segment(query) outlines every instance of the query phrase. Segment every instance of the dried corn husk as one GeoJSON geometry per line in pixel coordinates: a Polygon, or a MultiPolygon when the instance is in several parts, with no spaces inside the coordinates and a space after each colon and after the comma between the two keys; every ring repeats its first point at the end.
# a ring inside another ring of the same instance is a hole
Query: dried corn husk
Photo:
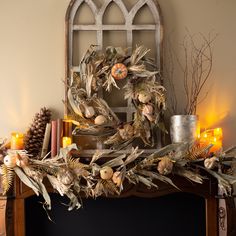
{"type": "Polygon", "coordinates": [[[67,93],[68,97],[68,102],[69,100],[70,105],[75,113],[81,117],[83,117],[82,111],[80,109],[78,105],[75,101],[72,94],[71,89],[69,88],[67,93]]]}
{"type": "Polygon", "coordinates": [[[171,185],[177,189],[179,190],[179,188],[175,185],[171,179],[167,177],[154,172],[152,171],[142,170],[137,172],[145,176],[147,176],[153,179],[154,180],[156,179],[165,183],[167,183],[171,185]]]}
{"type": "Polygon", "coordinates": [[[103,167],[108,166],[113,168],[114,167],[123,165],[124,163],[123,159],[126,157],[126,154],[123,154],[105,163],[100,167],[103,167]]]}
{"type": "Polygon", "coordinates": [[[151,49],[147,49],[143,46],[138,46],[140,47],[136,47],[136,48],[131,56],[130,60],[130,64],[132,65],[135,65],[139,63],[150,50],[151,49]]]}
{"type": "Polygon", "coordinates": [[[68,211],[70,211],[76,208],[77,209],[78,209],[82,206],[81,205],[78,200],[78,199],[75,194],[71,191],[68,191],[66,194],[66,195],[70,200],[68,211]]]}
{"type": "Polygon", "coordinates": [[[113,75],[109,74],[106,76],[106,80],[103,84],[103,88],[104,86],[106,91],[111,92],[112,88],[112,86],[113,86],[119,90],[120,89],[117,84],[115,80],[112,76],[113,75]]]}
{"type": "Polygon", "coordinates": [[[189,170],[185,169],[184,168],[180,166],[176,166],[176,168],[174,168],[173,173],[178,175],[181,176],[182,176],[192,181],[197,183],[202,184],[203,182],[204,177],[199,174],[189,170]]]}

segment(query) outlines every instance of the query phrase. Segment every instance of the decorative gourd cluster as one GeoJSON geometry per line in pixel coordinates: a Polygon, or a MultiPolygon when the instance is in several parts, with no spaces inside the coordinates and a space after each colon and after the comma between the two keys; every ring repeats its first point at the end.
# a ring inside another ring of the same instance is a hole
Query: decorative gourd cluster
{"type": "Polygon", "coordinates": [[[74,132],[75,135],[81,133],[86,134],[107,135],[104,143],[108,145],[117,145],[131,143],[136,138],[141,138],[146,145],[154,145],[153,133],[154,127],[160,126],[160,114],[165,108],[165,102],[164,87],[159,83],[157,78],[159,74],[155,65],[154,61],[147,57],[148,50],[142,46],[138,47],[132,52],[127,49],[108,47],[105,52],[96,50],[96,46],[91,46],[85,54],[79,66],[80,70],[76,73],[72,72],[72,77],[68,79],[68,107],[71,118],[79,122],[78,126],[74,132]],[[108,105],[107,102],[98,95],[102,90],[106,90],[109,94],[113,88],[124,90],[124,99],[132,103],[134,110],[133,120],[127,121],[121,121],[108,105]],[[125,81],[124,87],[120,88],[117,83],[121,80],[125,81]]]}

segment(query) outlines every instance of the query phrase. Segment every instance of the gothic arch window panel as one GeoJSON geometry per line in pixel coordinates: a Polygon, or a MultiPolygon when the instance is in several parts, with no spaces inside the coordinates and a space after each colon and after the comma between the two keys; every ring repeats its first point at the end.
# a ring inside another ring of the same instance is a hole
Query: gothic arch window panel
{"type": "Polygon", "coordinates": [[[89,45],[94,44],[98,45],[101,49],[111,45],[115,46],[132,47],[138,44],[142,44],[151,49],[152,55],[150,55],[155,57],[158,67],[161,68],[162,24],[159,6],[155,0],[138,0],[140,1],[128,0],[124,1],[120,0],[72,0],[68,8],[66,18],[66,39],[67,77],[73,68],[75,72],[83,53],[89,45]]]}
{"type": "MultiPolygon", "coordinates": [[[[97,45],[97,49],[104,49],[109,46],[128,48],[133,48],[137,45],[143,45],[147,48],[150,48],[149,56],[153,58],[158,69],[162,72],[162,37],[163,31],[160,10],[158,3],[154,0],[72,0],[69,5],[66,16],[66,70],[65,103],[65,116],[70,117],[70,112],[67,93],[68,89],[67,78],[71,78],[75,73],[80,71],[80,62],[86,50],[92,45],[97,45]]],[[[128,121],[132,119],[133,114],[132,103],[124,101],[122,91],[114,91],[110,94],[103,91],[98,92],[108,103],[115,113],[122,119],[128,121]],[[113,99],[115,97],[118,99],[113,99]]],[[[119,82],[121,86],[123,82],[119,82]]]]}

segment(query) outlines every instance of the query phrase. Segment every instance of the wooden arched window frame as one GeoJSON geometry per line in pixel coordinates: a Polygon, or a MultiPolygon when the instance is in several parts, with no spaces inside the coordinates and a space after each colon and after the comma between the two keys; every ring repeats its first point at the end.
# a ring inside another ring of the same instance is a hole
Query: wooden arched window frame
{"type": "MultiPolygon", "coordinates": [[[[112,34],[114,32],[125,32],[125,45],[111,45],[114,46],[131,47],[131,48],[137,44],[143,44],[142,39],[146,38],[151,42],[150,45],[144,45],[151,49],[158,69],[162,73],[162,52],[163,30],[162,18],[161,15],[160,8],[156,0],[137,0],[135,4],[127,4],[128,0],[105,0],[101,1],[95,0],[72,0],[69,5],[66,15],[66,49],[65,88],[65,117],[69,116],[67,92],[68,89],[67,84],[67,79],[74,75],[72,74],[79,71],[78,63],[76,64],[75,60],[78,56],[79,53],[81,56],[86,49],[81,49],[79,44],[75,48],[75,35],[79,36],[84,32],[94,32],[96,36],[96,41],[91,41],[88,45],[94,44],[98,45],[98,49],[102,49],[105,48],[105,34],[108,32],[112,34]],[[123,16],[124,21],[121,23],[115,23],[104,22],[105,15],[111,5],[118,7],[123,16]],[[77,18],[81,15],[80,11],[85,5],[90,11],[93,17],[92,21],[88,23],[80,23],[77,18]],[[145,19],[148,15],[152,20],[147,22],[140,20],[136,21],[137,16],[143,11],[144,8],[146,12],[145,19]],[[141,39],[136,39],[143,33],[146,37],[140,37],[141,39]]],[[[111,106],[113,111],[118,114],[121,113],[126,115],[126,121],[132,120],[133,112],[132,104],[128,100],[127,104],[120,106],[111,106]]],[[[92,40],[88,37],[87,37],[86,41],[92,40]]],[[[156,145],[160,147],[160,144],[156,145]]]]}

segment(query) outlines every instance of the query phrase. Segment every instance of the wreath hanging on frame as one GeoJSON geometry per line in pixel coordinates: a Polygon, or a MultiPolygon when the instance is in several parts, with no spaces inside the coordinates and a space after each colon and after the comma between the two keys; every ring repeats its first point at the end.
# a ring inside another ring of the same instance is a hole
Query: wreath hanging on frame
{"type": "Polygon", "coordinates": [[[105,144],[115,147],[122,145],[125,146],[137,138],[141,138],[145,145],[154,146],[154,140],[153,131],[155,127],[161,127],[160,122],[161,113],[165,110],[165,88],[159,83],[157,79],[160,75],[153,60],[146,55],[150,50],[142,46],[136,46],[134,51],[117,47],[107,47],[105,51],[97,50],[95,45],[91,45],[84,55],[79,66],[79,72],[72,72],[71,78],[68,78],[68,89],[67,93],[68,101],[68,107],[71,117],[78,125],[73,132],[74,135],[80,134],[102,136],[106,136],[105,144]],[[110,94],[113,88],[119,90],[124,88],[124,99],[131,103],[134,108],[133,120],[124,122],[120,120],[105,100],[100,95],[104,89],[110,94]],[[117,81],[124,80],[126,85],[119,87],[117,81]]]}

